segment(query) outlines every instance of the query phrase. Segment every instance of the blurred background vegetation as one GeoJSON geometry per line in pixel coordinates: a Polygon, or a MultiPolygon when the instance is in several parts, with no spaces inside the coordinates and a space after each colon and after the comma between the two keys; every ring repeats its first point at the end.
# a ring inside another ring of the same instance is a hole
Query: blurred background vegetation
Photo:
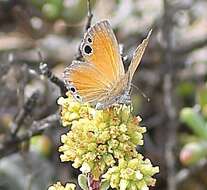
{"type": "MultiPolygon", "coordinates": [[[[162,190],[207,190],[207,88],[206,84],[207,74],[207,0],[114,0],[110,1],[102,0],[90,0],[93,14],[92,24],[105,18],[109,20],[119,41],[124,47],[123,55],[128,55],[128,59],[125,61],[126,69],[130,61],[133,52],[152,27],[153,32],[150,42],[141,64],[132,83],[137,86],[151,99],[149,103],[134,87],[132,96],[134,107],[134,113],[140,115],[143,119],[142,125],[147,127],[148,131],[145,135],[145,146],[138,149],[156,165],[160,166],[160,173],[156,176],[157,180],[156,186],[151,189],[162,190]]],[[[70,64],[78,52],[78,47],[83,36],[88,13],[87,0],[0,0],[0,7],[0,190],[44,190],[57,179],[63,182],[72,181],[76,182],[78,172],[68,164],[60,163],[59,155],[57,150],[60,145],[60,135],[66,131],[61,125],[58,117],[59,111],[56,101],[64,91],[62,84],[55,76],[61,78],[65,67],[70,64]],[[48,65],[39,65],[42,60],[48,65]],[[41,52],[42,58],[37,54],[41,52]]]]}

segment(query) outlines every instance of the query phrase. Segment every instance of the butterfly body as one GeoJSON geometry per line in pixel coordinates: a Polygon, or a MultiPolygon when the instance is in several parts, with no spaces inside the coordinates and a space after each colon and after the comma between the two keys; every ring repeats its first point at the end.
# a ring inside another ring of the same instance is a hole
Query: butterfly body
{"type": "Polygon", "coordinates": [[[109,105],[118,104],[124,104],[128,105],[131,104],[130,91],[130,84],[128,84],[128,76],[126,75],[124,75],[119,82],[118,80],[117,83],[112,86],[107,93],[107,94],[103,100],[98,102],[98,104],[96,106],[97,109],[101,109],[111,106],[109,105]]]}
{"type": "Polygon", "coordinates": [[[131,63],[129,67],[127,72],[125,72],[122,60],[119,51],[119,47],[114,34],[112,30],[108,21],[101,21],[93,26],[87,31],[85,35],[82,43],[80,49],[84,61],[80,61],[74,60],[72,64],[65,69],[64,76],[64,80],[67,87],[78,101],[84,102],[88,102],[96,106],[96,108],[101,109],[108,107],[116,103],[121,104],[128,104],[131,102],[130,97],[130,93],[131,81],[135,71],[140,61],[148,42],[150,32],[148,36],[136,50],[131,63]]]}

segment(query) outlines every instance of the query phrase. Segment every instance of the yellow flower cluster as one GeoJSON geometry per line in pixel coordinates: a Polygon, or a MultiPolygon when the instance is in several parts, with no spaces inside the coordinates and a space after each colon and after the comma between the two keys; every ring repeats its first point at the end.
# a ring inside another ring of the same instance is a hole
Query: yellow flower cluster
{"type": "Polygon", "coordinates": [[[76,185],[72,183],[67,183],[65,186],[65,187],[60,184],[62,183],[58,182],[52,186],[49,187],[48,190],[75,190],[76,185]]]}
{"type": "Polygon", "coordinates": [[[74,161],[73,166],[77,168],[82,166],[82,172],[91,172],[96,180],[107,170],[107,169],[115,164],[116,160],[123,159],[129,159],[137,156],[136,145],[143,145],[143,134],[146,130],[145,128],[139,126],[140,119],[131,115],[130,107],[124,106],[115,107],[104,110],[96,110],[87,104],[82,104],[73,101],[75,100],[69,95],[67,99],[60,98],[58,102],[62,107],[62,121],[64,125],[71,126],[71,130],[66,134],[62,135],[61,140],[63,144],[58,150],[63,153],[60,157],[62,161],[74,161]]]}
{"type": "Polygon", "coordinates": [[[89,118],[89,113],[93,112],[92,111],[90,106],[88,103],[82,104],[81,104],[74,99],[70,94],[69,91],[66,95],[69,97],[67,98],[60,97],[57,102],[61,107],[61,117],[62,125],[65,127],[70,126],[72,123],[72,121],[77,120],[81,118],[89,118]]]}
{"type": "Polygon", "coordinates": [[[102,176],[105,180],[109,181],[111,187],[114,188],[122,190],[149,190],[148,186],[154,186],[156,181],[156,180],[151,177],[153,175],[159,172],[159,168],[157,167],[153,167],[149,159],[143,160],[143,156],[137,153],[137,157],[127,161],[123,159],[119,160],[119,162],[118,166],[114,166],[111,168],[102,176]]]}
{"type": "MultiPolygon", "coordinates": [[[[80,168],[83,174],[79,179],[83,187],[87,189],[87,174],[90,173],[95,181],[99,181],[102,188],[100,189],[107,189],[109,184],[113,188],[123,190],[145,190],[149,189],[148,186],[153,186],[156,180],[151,177],[160,171],[158,167],[153,167],[149,159],[144,160],[143,156],[136,151],[137,145],[143,145],[143,135],[146,131],[146,128],[142,127],[139,124],[142,118],[133,116],[130,109],[130,106],[120,105],[102,110],[97,110],[86,103],[82,104],[78,102],[67,92],[67,98],[62,97],[58,99],[58,103],[61,107],[61,118],[63,127],[68,127],[69,131],[68,133],[61,136],[61,142],[63,143],[59,150],[62,154],[60,156],[62,162],[67,161],[72,161],[75,168],[80,168]]],[[[67,184],[65,187],[58,183],[49,188],[48,190],[75,190],[75,184],[67,184]]]]}

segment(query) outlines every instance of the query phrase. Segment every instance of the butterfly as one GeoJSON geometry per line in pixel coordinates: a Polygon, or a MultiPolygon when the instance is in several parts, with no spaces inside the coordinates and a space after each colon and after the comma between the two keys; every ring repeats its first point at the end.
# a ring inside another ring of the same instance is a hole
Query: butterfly
{"type": "Polygon", "coordinates": [[[131,103],[130,92],[132,79],[137,68],[140,62],[148,43],[151,32],[151,30],[148,35],[137,48],[134,53],[132,60],[126,72],[125,71],[122,59],[120,54],[119,47],[118,43],[111,27],[107,20],[104,20],[97,23],[93,26],[89,28],[85,34],[82,42],[80,46],[80,51],[83,57],[83,61],[74,60],[70,66],[66,67],[63,77],[66,86],[76,100],[80,102],[88,102],[93,105],[98,109],[103,109],[111,106],[114,104],[125,104],[129,105],[131,103]]]}

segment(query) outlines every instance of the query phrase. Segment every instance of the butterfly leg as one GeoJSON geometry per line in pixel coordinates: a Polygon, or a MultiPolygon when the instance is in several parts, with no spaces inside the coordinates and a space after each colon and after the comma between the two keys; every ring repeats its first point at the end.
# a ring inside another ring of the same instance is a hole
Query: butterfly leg
{"type": "Polygon", "coordinates": [[[98,110],[108,108],[112,106],[113,106],[114,103],[116,103],[115,99],[104,103],[97,103],[95,108],[98,110]]]}
{"type": "Polygon", "coordinates": [[[106,105],[105,105],[101,103],[97,103],[95,109],[100,110],[106,108],[106,105]]]}
{"type": "Polygon", "coordinates": [[[112,106],[114,104],[110,102],[107,103],[97,103],[95,109],[99,110],[108,108],[112,106]]]}

